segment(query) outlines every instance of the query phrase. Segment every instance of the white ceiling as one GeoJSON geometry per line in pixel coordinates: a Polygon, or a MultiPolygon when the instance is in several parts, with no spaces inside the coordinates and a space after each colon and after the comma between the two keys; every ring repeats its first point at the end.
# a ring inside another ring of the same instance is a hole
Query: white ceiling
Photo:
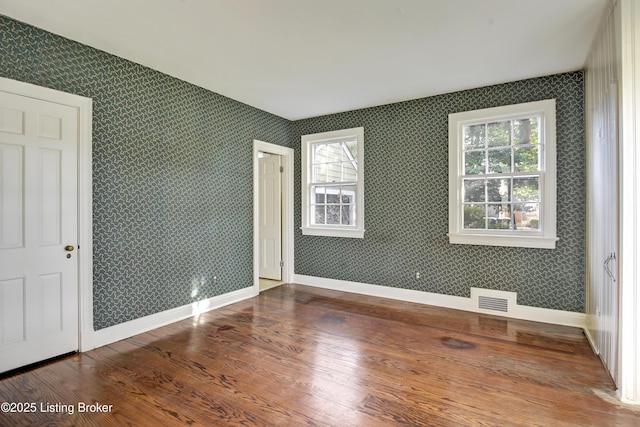
{"type": "Polygon", "coordinates": [[[242,102],[291,120],[350,110],[578,69],[583,67],[607,0],[0,0],[0,13],[141,64],[242,102]]]}

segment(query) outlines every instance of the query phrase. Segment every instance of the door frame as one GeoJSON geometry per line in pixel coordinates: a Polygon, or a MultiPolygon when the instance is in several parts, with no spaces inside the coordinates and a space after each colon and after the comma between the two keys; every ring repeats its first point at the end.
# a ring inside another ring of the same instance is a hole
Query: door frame
{"type": "Polygon", "coordinates": [[[288,283],[292,281],[294,270],[294,248],[293,244],[294,210],[294,153],[293,149],[254,139],[253,144],[253,287],[256,295],[259,294],[259,204],[259,153],[263,152],[281,156],[283,168],[281,191],[282,199],[282,259],[284,263],[282,274],[282,281],[288,283]]]}
{"type": "Polygon", "coordinates": [[[78,204],[78,253],[78,351],[82,352],[94,349],[93,310],[93,265],[92,260],[93,254],[92,225],[92,99],[11,79],[0,77],[0,90],[14,94],[68,106],[74,108],[78,111],[78,174],[77,178],[78,204]]]}

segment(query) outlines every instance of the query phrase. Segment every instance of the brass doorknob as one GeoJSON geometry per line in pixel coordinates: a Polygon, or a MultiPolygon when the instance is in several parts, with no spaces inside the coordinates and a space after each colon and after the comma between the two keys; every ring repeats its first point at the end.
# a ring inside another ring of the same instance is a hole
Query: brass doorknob
{"type": "Polygon", "coordinates": [[[66,251],[70,252],[74,250],[74,246],[72,245],[68,245],[64,247],[65,251],[66,251]]]}

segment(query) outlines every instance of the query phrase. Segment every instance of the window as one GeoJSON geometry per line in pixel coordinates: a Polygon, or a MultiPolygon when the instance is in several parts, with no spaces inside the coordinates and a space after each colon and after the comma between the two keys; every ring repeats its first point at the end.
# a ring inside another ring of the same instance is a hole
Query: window
{"type": "Polygon", "coordinates": [[[555,99],[451,114],[449,118],[449,235],[450,243],[541,248],[555,249],[556,240],[555,99]]]}
{"type": "Polygon", "coordinates": [[[364,234],[363,154],[364,134],[363,127],[302,136],[302,234],[340,237],[363,238],[364,234]]]}

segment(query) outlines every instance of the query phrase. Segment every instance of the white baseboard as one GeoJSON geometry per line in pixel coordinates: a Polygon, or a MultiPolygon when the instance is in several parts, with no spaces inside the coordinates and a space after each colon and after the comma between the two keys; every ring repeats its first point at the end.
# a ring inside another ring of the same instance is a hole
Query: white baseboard
{"type": "Polygon", "coordinates": [[[585,335],[593,351],[596,355],[600,355],[599,349],[596,345],[595,339],[594,338],[589,328],[585,327],[584,329],[585,333],[585,335]]]}
{"type": "MultiPolygon", "coordinates": [[[[250,287],[186,305],[147,316],[95,331],[90,339],[87,340],[87,346],[90,341],[95,348],[110,344],[181,320],[237,302],[253,297],[258,294],[253,286],[250,287]]],[[[87,351],[91,349],[83,346],[82,351],[87,351]]]]}
{"type": "MultiPolygon", "coordinates": [[[[93,334],[83,333],[83,340],[82,351],[86,351],[128,338],[196,315],[256,296],[257,292],[253,286],[243,289],[165,311],[130,321],[93,332],[93,334]]],[[[475,308],[471,298],[455,296],[405,289],[370,284],[294,274],[292,282],[310,286],[423,304],[473,312],[487,312],[475,308]]],[[[496,315],[513,318],[582,328],[586,330],[586,314],[517,305],[508,313],[490,313],[496,315]]]]}
{"type": "Polygon", "coordinates": [[[517,305],[508,313],[489,313],[475,307],[471,298],[455,296],[376,285],[295,274],[292,282],[316,287],[373,296],[454,309],[495,315],[512,318],[581,328],[586,330],[586,317],[585,313],[579,313],[535,307],[517,305]]]}

